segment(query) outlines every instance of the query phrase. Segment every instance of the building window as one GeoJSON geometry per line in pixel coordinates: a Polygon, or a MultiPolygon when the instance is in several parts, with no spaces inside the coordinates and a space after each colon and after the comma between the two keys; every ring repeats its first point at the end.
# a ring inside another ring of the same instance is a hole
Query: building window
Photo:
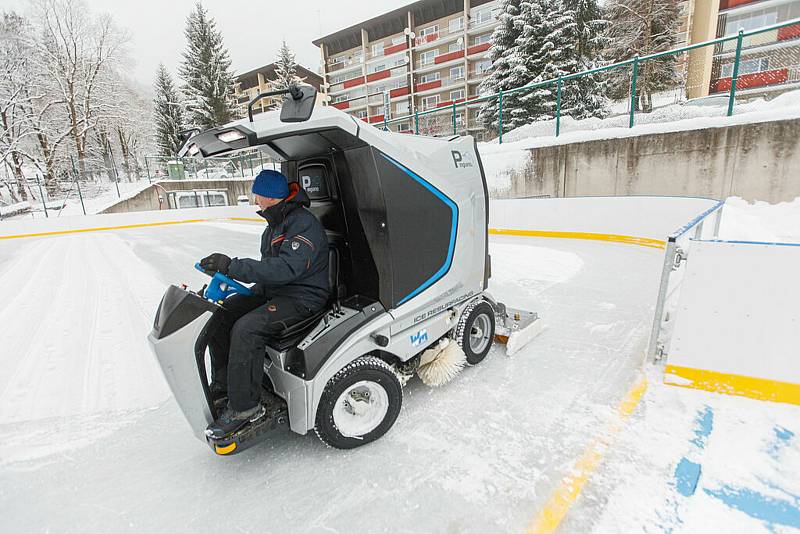
{"type": "Polygon", "coordinates": [[[435,96],[423,97],[422,100],[422,109],[425,110],[436,108],[438,104],[440,99],[439,95],[433,95],[435,96]]]}
{"type": "Polygon", "coordinates": [[[360,110],[354,113],[355,116],[360,119],[365,119],[368,115],[367,111],[365,110],[360,110]]]}
{"type": "Polygon", "coordinates": [[[455,90],[450,92],[450,100],[453,101],[460,100],[464,99],[465,92],[464,89],[458,89],[460,90],[455,90]]]}
{"type": "Polygon", "coordinates": [[[448,51],[449,53],[456,52],[463,50],[463,47],[459,42],[449,43],[448,51]]]}
{"type": "Polygon", "coordinates": [[[438,25],[439,24],[424,28],[423,29],[419,31],[419,37],[424,37],[438,33],[439,29],[438,25]]]}
{"type": "Polygon", "coordinates": [[[330,75],[328,79],[330,84],[333,85],[340,83],[341,83],[346,80],[344,74],[340,74],[338,75],[330,75]]]}
{"type": "Polygon", "coordinates": [[[456,81],[460,80],[464,78],[464,66],[454,67],[450,68],[449,76],[451,81],[456,81]]]}
{"type": "MultiPolygon", "coordinates": [[[[767,57],[754,59],[744,60],[740,61],[739,75],[752,74],[769,70],[769,58],[767,57]]],[[[733,63],[729,63],[722,66],[721,71],[721,77],[724,78],[732,77],[734,64],[733,63]]]]}
{"type": "Polygon", "coordinates": [[[374,73],[386,70],[386,64],[382,63],[380,64],[374,65],[370,67],[370,73],[374,73]]]}
{"type": "Polygon", "coordinates": [[[769,10],[765,9],[744,14],[739,16],[732,16],[726,19],[725,26],[725,35],[732,35],[737,34],[740,28],[746,31],[777,23],[777,9],[769,10]]]}
{"type": "Polygon", "coordinates": [[[432,73],[428,73],[420,76],[419,81],[419,83],[426,83],[438,80],[440,79],[440,74],[439,72],[436,72],[432,73]]]}
{"type": "Polygon", "coordinates": [[[463,21],[463,17],[458,17],[449,21],[448,28],[450,33],[453,33],[463,29],[464,27],[463,21]]]}
{"type": "Polygon", "coordinates": [[[492,65],[491,60],[483,60],[475,63],[475,74],[480,75],[487,73],[491,69],[492,65]]]}
{"type": "Polygon", "coordinates": [[[473,10],[472,17],[472,21],[475,26],[481,25],[487,23],[493,20],[491,7],[484,8],[473,10]]]}
{"type": "Polygon", "coordinates": [[[490,42],[491,40],[491,33],[487,33],[475,37],[474,40],[473,45],[478,45],[490,42]]]}
{"type": "Polygon", "coordinates": [[[399,36],[397,37],[393,37],[391,42],[393,46],[399,45],[405,43],[405,39],[406,40],[405,36],[399,36]]]}
{"type": "Polygon", "coordinates": [[[402,123],[398,125],[398,129],[397,131],[401,133],[407,132],[411,132],[412,128],[410,123],[402,123]]]}
{"type": "Polygon", "coordinates": [[[420,53],[420,65],[423,66],[435,63],[435,59],[439,53],[438,49],[428,51],[420,53]]]}
{"type": "Polygon", "coordinates": [[[384,54],[384,44],[382,41],[381,43],[377,43],[372,45],[372,55],[375,56],[379,56],[384,54]]]}
{"type": "Polygon", "coordinates": [[[406,101],[397,102],[395,109],[396,109],[396,113],[400,116],[409,114],[409,103],[406,99],[406,101]]]}

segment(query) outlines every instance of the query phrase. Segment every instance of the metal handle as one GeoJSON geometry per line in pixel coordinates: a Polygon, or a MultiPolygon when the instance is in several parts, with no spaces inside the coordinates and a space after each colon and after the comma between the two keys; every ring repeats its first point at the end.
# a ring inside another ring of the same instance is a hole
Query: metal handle
{"type": "Polygon", "coordinates": [[[248,116],[249,122],[253,122],[253,107],[257,102],[266,97],[275,96],[286,94],[290,94],[293,100],[300,100],[303,96],[303,92],[296,84],[292,84],[286,89],[261,93],[252,99],[248,104],[248,116]]]}

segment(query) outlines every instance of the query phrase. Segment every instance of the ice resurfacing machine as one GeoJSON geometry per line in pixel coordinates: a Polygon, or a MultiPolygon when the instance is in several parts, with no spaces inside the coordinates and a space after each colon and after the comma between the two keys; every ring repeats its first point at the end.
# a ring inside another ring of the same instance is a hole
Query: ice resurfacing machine
{"type": "Polygon", "coordinates": [[[203,293],[172,285],[162,299],[148,340],[181,410],[196,435],[219,454],[233,454],[267,437],[271,431],[286,425],[300,435],[313,429],[326,444],[347,449],[371,442],[386,433],[397,418],[402,404],[402,385],[416,373],[428,384],[439,385],[453,377],[464,365],[475,365],[485,358],[495,340],[505,341],[510,355],[541,331],[541,321],[535,313],[509,309],[486,292],[491,269],[488,247],[488,192],[476,143],[472,137],[431,138],[382,131],[333,107],[314,108],[316,90],[304,85],[286,90],[282,110],[252,116],[253,99],[248,110],[249,118],[193,135],[185,144],[179,155],[206,158],[256,148],[280,163],[283,174],[304,188],[312,201],[311,209],[324,225],[330,244],[330,304],[321,314],[290,326],[269,342],[264,361],[263,401],[267,414],[228,437],[215,440],[204,432],[221,408],[211,401],[206,359],[207,340],[230,294],[249,292],[249,288],[217,272],[203,293]]]}

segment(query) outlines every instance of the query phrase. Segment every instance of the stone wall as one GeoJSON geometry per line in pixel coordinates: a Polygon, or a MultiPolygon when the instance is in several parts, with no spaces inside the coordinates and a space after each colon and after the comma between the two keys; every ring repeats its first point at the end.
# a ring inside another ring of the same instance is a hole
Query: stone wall
{"type": "Polygon", "coordinates": [[[253,181],[252,177],[242,179],[208,180],[163,180],[156,183],[132,197],[121,201],[102,211],[101,213],[117,213],[158,210],[170,210],[166,193],[174,191],[207,190],[217,190],[226,191],[229,205],[235,205],[237,197],[241,195],[247,195],[252,200],[251,188],[253,181]]]}
{"type": "Polygon", "coordinates": [[[772,203],[792,200],[800,195],[800,120],[794,119],[632,137],[584,142],[531,149],[530,159],[520,171],[513,174],[510,189],[499,194],[498,198],[517,198],[539,196],[561,197],[646,195],[693,196],[720,198],[739,196],[748,200],[764,200],[772,203]]]}

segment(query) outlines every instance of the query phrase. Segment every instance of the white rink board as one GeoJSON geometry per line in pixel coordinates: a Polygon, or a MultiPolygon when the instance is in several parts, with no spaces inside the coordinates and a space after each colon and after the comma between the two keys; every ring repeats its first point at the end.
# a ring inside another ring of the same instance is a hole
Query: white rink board
{"type": "Polygon", "coordinates": [[[800,384],[800,304],[800,245],[757,244],[716,241],[692,241],[676,315],[676,323],[668,358],[671,365],[800,384]]]}
{"type": "Polygon", "coordinates": [[[506,229],[525,229],[549,231],[582,232],[623,235],[656,239],[663,239],[708,209],[717,204],[718,200],[689,197],[659,197],[631,196],[627,197],[590,197],[494,200],[490,200],[490,227],[506,229]]]}

